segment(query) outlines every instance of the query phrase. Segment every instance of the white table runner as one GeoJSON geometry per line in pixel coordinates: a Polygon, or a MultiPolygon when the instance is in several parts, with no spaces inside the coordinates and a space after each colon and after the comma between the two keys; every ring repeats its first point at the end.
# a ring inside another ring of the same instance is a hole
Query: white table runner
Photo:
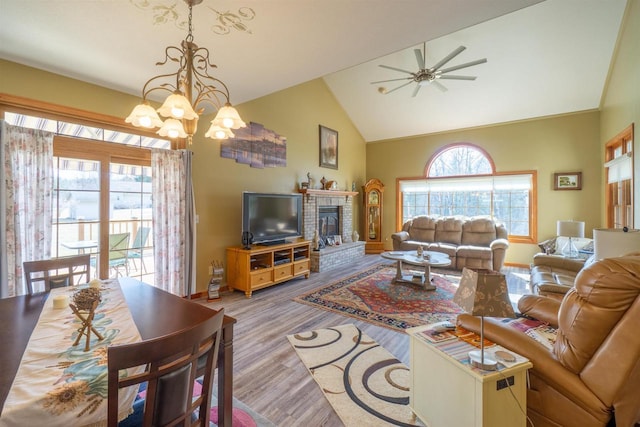
{"type": "MultiPolygon", "coordinates": [[[[73,294],[78,289],[72,287],[52,289],[26,348],[0,417],[0,426],[46,425],[51,426],[83,426],[106,425],[107,411],[107,345],[140,342],[141,337],[131,315],[117,280],[111,280],[102,284],[102,300],[96,311],[93,325],[105,338],[101,341],[92,333],[90,351],[84,352],[86,338],[82,338],[77,346],[73,346],[81,323],[68,306],[61,309],[53,309],[54,296],[68,295],[71,303],[73,294]]],[[[137,389],[121,389],[119,414],[121,420],[130,413],[137,389]]]]}

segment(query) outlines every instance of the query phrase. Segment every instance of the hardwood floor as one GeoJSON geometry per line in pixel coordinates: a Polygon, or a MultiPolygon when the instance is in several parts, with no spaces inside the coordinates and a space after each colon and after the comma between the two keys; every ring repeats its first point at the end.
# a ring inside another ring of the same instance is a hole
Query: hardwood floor
{"type": "MultiPolygon", "coordinates": [[[[406,334],[291,301],[295,296],[330,283],[346,275],[383,261],[379,255],[367,255],[355,265],[320,273],[312,273],[309,279],[299,278],[255,292],[249,300],[240,292],[223,292],[221,301],[208,303],[204,299],[200,302],[215,309],[224,307],[225,313],[237,319],[234,335],[234,396],[279,426],[342,426],[342,423],[311,376],[308,372],[285,337],[291,334],[350,323],[354,324],[408,366],[409,362],[409,341],[406,334]]],[[[525,293],[522,282],[516,280],[513,284],[509,282],[510,292],[525,293]]],[[[517,269],[521,274],[527,274],[527,270],[517,269]]]]}

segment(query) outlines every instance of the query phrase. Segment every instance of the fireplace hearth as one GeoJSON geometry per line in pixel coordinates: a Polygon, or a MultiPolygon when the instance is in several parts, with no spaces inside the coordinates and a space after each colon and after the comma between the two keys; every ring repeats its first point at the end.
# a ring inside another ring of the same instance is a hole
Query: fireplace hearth
{"type": "Polygon", "coordinates": [[[311,251],[311,271],[315,272],[324,271],[340,266],[351,263],[364,256],[364,241],[352,242],[353,220],[353,197],[358,193],[327,190],[299,190],[304,194],[303,201],[303,219],[304,239],[312,240],[316,230],[324,243],[331,237],[339,236],[340,244],[326,245],[318,251],[311,251]]]}

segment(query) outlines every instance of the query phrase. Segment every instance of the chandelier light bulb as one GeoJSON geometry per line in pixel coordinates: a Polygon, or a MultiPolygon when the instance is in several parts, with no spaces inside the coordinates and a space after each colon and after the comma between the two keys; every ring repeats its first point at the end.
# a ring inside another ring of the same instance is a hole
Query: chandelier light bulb
{"type": "Polygon", "coordinates": [[[171,117],[178,119],[179,119],[183,118],[185,113],[184,109],[176,107],[172,107],[171,110],[171,117]]]}
{"type": "Polygon", "coordinates": [[[146,117],[140,117],[139,122],[142,127],[149,128],[151,127],[151,120],[149,117],[145,116],[146,117]]]}
{"type": "Polygon", "coordinates": [[[226,139],[231,138],[235,136],[232,131],[228,128],[223,128],[219,126],[214,124],[212,120],[209,130],[205,133],[205,137],[216,139],[226,139]]]}
{"type": "Polygon", "coordinates": [[[148,103],[144,103],[136,106],[125,120],[125,122],[130,123],[136,127],[141,127],[150,129],[157,127],[161,127],[163,123],[153,107],[151,107],[148,103]]]}
{"type": "Polygon", "coordinates": [[[183,95],[179,93],[173,93],[165,100],[163,104],[158,110],[159,114],[165,117],[170,117],[174,119],[185,119],[190,120],[197,119],[198,116],[191,105],[190,101],[183,95]]]}
{"type": "Polygon", "coordinates": [[[159,135],[174,139],[177,138],[185,138],[189,135],[185,131],[181,121],[176,119],[170,118],[165,120],[161,128],[157,132],[159,135]]]}
{"type": "Polygon", "coordinates": [[[219,109],[217,114],[212,123],[214,125],[220,126],[221,128],[236,129],[246,127],[246,124],[241,119],[237,110],[228,103],[219,109]]]}

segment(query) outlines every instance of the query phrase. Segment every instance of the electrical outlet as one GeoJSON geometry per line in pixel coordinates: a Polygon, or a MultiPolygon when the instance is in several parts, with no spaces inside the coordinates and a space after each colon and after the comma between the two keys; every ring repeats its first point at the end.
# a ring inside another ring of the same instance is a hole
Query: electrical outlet
{"type": "Polygon", "coordinates": [[[211,265],[209,265],[208,272],[209,275],[213,275],[213,266],[211,265]]]}

